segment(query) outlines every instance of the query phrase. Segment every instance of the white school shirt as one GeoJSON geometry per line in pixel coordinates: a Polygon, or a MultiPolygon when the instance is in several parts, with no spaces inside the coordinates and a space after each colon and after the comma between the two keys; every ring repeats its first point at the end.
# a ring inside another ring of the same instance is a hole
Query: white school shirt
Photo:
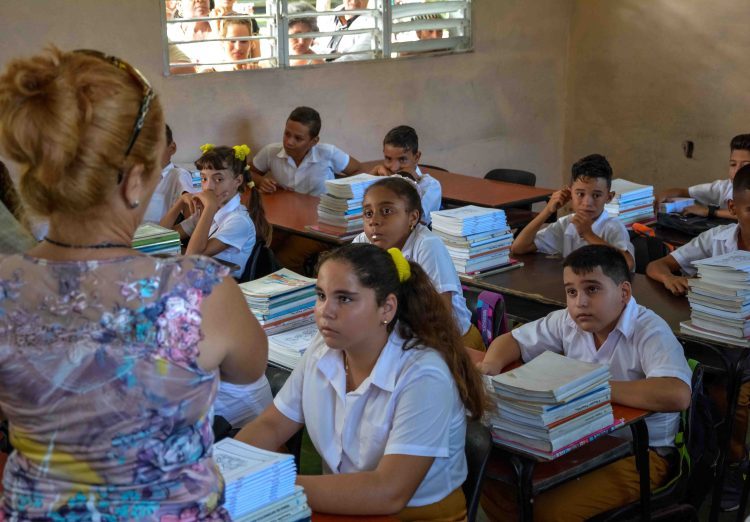
{"type": "MultiPolygon", "coordinates": [[[[511,333],[520,346],[522,358],[526,363],[545,351],[552,351],[582,361],[609,365],[612,380],[629,381],[659,377],[673,377],[681,380],[690,386],[692,375],[681,345],[665,321],[650,310],[637,304],[632,297],[622,313],[615,327],[599,349],[595,347],[593,333],[583,331],[576,324],[566,309],[554,311],[545,317],[514,329],[511,333]]],[[[667,413],[652,413],[646,420],[650,447],[674,446],[674,437],[679,427],[679,412],[667,413]]]]}
{"type": "Polygon", "coordinates": [[[453,378],[443,358],[432,348],[402,349],[404,341],[397,333],[396,325],[369,376],[353,391],[346,393],[346,375],[342,352],[328,347],[319,333],[313,340],[310,347],[274,400],[275,407],[293,422],[304,423],[316,450],[321,455],[325,473],[352,473],[375,470],[384,455],[400,454],[435,458],[432,465],[407,506],[412,507],[423,506],[440,501],[464,483],[467,473],[464,450],[466,431],[466,414],[453,378]]]}
{"type": "Polygon", "coordinates": [[[214,407],[214,413],[225,418],[233,428],[240,428],[261,414],[273,401],[271,389],[267,378],[264,374],[259,380],[249,384],[236,384],[220,381],[214,407]]]}
{"type": "Polygon", "coordinates": [[[349,155],[333,145],[320,143],[312,147],[298,167],[295,162],[286,152],[281,143],[277,143],[265,146],[253,159],[253,164],[258,171],[271,174],[274,180],[286,189],[316,196],[326,193],[325,181],[334,179],[334,174],[343,171],[349,163],[349,155]]]}
{"type": "MultiPolygon", "coordinates": [[[[576,228],[571,222],[574,214],[570,214],[560,218],[555,222],[548,225],[537,232],[534,242],[539,252],[550,254],[560,254],[565,257],[575,250],[589,243],[581,238],[576,228]]],[[[625,250],[634,257],[634,248],[631,242],[626,228],[617,218],[611,217],[604,210],[592,224],[592,231],[612,246],[620,250],[625,250]]]]}
{"type": "Polygon", "coordinates": [[[711,205],[716,205],[723,209],[728,208],[727,201],[733,198],[733,181],[727,178],[707,183],[692,186],[688,188],[689,196],[693,198],[699,203],[706,206],[711,205]]]}
{"type": "MultiPolygon", "coordinates": [[[[405,258],[420,265],[430,279],[433,285],[440,294],[450,292],[454,318],[462,335],[466,334],[471,326],[471,313],[468,309],[462,291],[461,283],[448,251],[441,238],[436,235],[425,226],[419,223],[410,234],[401,250],[405,258]]],[[[354,238],[353,243],[371,243],[364,232],[354,238]]]]}
{"type": "Polygon", "coordinates": [[[686,276],[691,277],[697,275],[697,270],[692,264],[692,262],[720,255],[738,250],[738,235],[740,231],[738,224],[734,223],[715,227],[708,230],[695,237],[688,243],[674,250],[670,255],[675,259],[686,276]]]}
{"type": "MultiPolygon", "coordinates": [[[[209,239],[214,238],[227,245],[227,248],[213,257],[233,263],[239,266],[239,270],[233,271],[231,275],[236,278],[241,276],[256,241],[256,232],[255,227],[246,207],[240,203],[240,195],[237,194],[215,213],[209,232],[209,239]]],[[[199,217],[196,213],[179,223],[184,232],[189,236],[193,233],[199,217]]]]}
{"type": "Polygon", "coordinates": [[[439,181],[428,174],[421,171],[417,165],[415,170],[417,177],[417,182],[421,195],[422,208],[424,212],[423,222],[428,225],[431,223],[431,212],[440,210],[442,199],[442,189],[439,181]]]}
{"type": "Polygon", "coordinates": [[[194,192],[192,181],[192,176],[189,171],[177,166],[170,162],[161,172],[161,178],[153,194],[146,211],[143,221],[157,223],[160,221],[183,192],[194,192]]]}
{"type": "MultiPolygon", "coordinates": [[[[350,35],[349,31],[372,28],[376,25],[374,20],[371,16],[359,15],[346,27],[339,19],[340,14],[336,16],[319,18],[319,24],[321,32],[337,31],[341,33],[330,37],[319,38],[316,44],[324,53],[343,53],[373,50],[373,37],[371,32],[350,35]]],[[[373,59],[373,53],[364,53],[360,54],[343,56],[334,61],[351,61],[373,59]]],[[[337,11],[343,11],[345,6],[342,4],[333,10],[337,11]]]]}

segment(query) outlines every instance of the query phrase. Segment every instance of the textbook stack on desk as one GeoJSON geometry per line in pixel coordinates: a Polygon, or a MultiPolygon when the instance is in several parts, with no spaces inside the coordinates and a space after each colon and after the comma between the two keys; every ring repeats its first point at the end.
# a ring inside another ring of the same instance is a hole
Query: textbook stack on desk
{"type": "Polygon", "coordinates": [[[513,237],[507,223],[505,212],[500,209],[486,208],[471,205],[447,210],[435,211],[431,213],[433,231],[444,241],[458,274],[471,275],[499,268],[511,263],[509,255],[513,237]]]}
{"type": "Polygon", "coordinates": [[[227,437],[213,447],[213,457],[224,478],[225,484],[225,507],[235,522],[252,522],[288,520],[293,521],[309,519],[311,511],[307,504],[303,488],[295,486],[296,472],[293,456],[262,450],[227,437]]]}
{"type": "Polygon", "coordinates": [[[325,181],[327,193],[321,196],[318,208],[318,225],[308,227],[317,232],[341,238],[350,236],[354,237],[363,230],[362,204],[364,193],[368,186],[382,178],[368,174],[358,174],[354,176],[325,181]]]}
{"type": "Polygon", "coordinates": [[[654,189],[652,185],[642,185],[622,179],[613,179],[611,189],[616,194],[610,203],[605,204],[605,210],[609,215],[618,219],[629,229],[633,223],[640,223],[648,225],[655,223],[656,219],[653,206],[655,201],[654,194],[654,189]]]}
{"type": "Polygon", "coordinates": [[[282,269],[274,273],[239,285],[250,309],[268,335],[286,331],[301,326],[314,322],[313,310],[316,299],[315,288],[316,280],[298,274],[287,269],[282,269]]]}
{"type": "Polygon", "coordinates": [[[294,370],[315,336],[318,332],[317,326],[314,322],[293,329],[268,336],[268,360],[275,365],[290,370],[294,370]]]}
{"type": "Polygon", "coordinates": [[[680,328],[683,332],[713,340],[741,346],[750,347],[750,252],[738,250],[734,252],[694,262],[698,272],[698,279],[689,279],[688,299],[691,307],[691,320],[680,323],[680,328]]]}
{"type": "Polygon", "coordinates": [[[172,254],[179,255],[181,252],[181,245],[178,231],[171,230],[152,223],[144,223],[138,227],[135,232],[132,244],[133,248],[147,254],[172,254]]]}
{"type": "Polygon", "coordinates": [[[491,378],[492,389],[490,393],[496,404],[496,411],[488,416],[494,443],[525,453],[552,460],[618,427],[614,419],[611,404],[610,372],[607,366],[579,361],[551,352],[544,352],[533,360],[519,367],[491,378]]]}

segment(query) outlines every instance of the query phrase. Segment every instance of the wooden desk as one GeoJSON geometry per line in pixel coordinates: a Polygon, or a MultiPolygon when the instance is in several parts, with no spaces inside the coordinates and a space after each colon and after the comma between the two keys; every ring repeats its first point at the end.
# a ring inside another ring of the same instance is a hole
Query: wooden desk
{"type": "MultiPolygon", "coordinates": [[[[463,205],[471,204],[480,206],[501,208],[545,201],[550,197],[555,190],[497,181],[455,173],[448,172],[426,167],[419,167],[422,171],[428,173],[441,183],[443,202],[452,204],[463,205]]],[[[383,160],[367,161],[361,165],[367,173],[383,160]]]]}
{"type": "Polygon", "coordinates": [[[358,522],[398,522],[397,518],[389,516],[364,516],[342,515],[336,515],[314,512],[312,516],[312,522],[343,522],[347,521],[358,522]]]}
{"type": "Polygon", "coordinates": [[[275,228],[297,235],[308,237],[335,245],[347,244],[352,240],[344,240],[321,234],[305,228],[309,225],[316,225],[318,221],[317,209],[319,201],[319,197],[280,189],[273,193],[261,195],[267,219],[275,228]]]}

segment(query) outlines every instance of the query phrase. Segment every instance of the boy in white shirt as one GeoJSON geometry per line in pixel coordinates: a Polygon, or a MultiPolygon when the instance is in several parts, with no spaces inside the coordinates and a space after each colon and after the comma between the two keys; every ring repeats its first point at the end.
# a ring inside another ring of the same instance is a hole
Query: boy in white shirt
{"type": "Polygon", "coordinates": [[[624,256],[629,268],[634,269],[634,249],[626,229],[618,219],[609,216],[604,210],[605,204],[611,200],[615,193],[610,191],[613,173],[610,164],[604,156],[597,154],[592,154],[581,159],[572,166],[571,184],[554,193],[545,207],[518,235],[511,246],[511,252],[517,255],[538,251],[543,253],[567,255],[585,245],[594,244],[611,246],[619,250],[624,256]],[[542,228],[546,221],[568,202],[571,202],[573,212],[542,228]]]}
{"type": "Polygon", "coordinates": [[[152,196],[144,216],[144,222],[159,223],[173,205],[182,194],[195,192],[192,182],[192,177],[190,172],[173,164],[171,159],[176,152],[177,146],[170,127],[166,124],[166,144],[162,156],[162,167],[161,178],[152,196]]]}
{"type": "Polygon", "coordinates": [[[684,188],[670,188],[659,194],[656,199],[656,205],[670,198],[677,197],[688,197],[696,199],[696,203],[684,209],[681,213],[707,217],[716,217],[728,219],[737,219],[728,208],[728,203],[732,198],[732,182],[739,169],[745,165],[750,164],[750,134],[741,134],[731,138],[730,149],[729,174],[728,178],[684,188]]]}
{"type": "Polygon", "coordinates": [[[665,257],[651,262],[647,267],[646,273],[651,278],[662,283],[669,290],[676,295],[684,295],[688,289],[687,279],[696,275],[697,271],[691,264],[696,261],[738,250],[750,250],[750,163],[737,171],[733,179],[733,198],[728,201],[728,210],[739,223],[717,226],[706,231],[665,257]]]}
{"type": "MultiPolygon", "coordinates": [[[[565,259],[563,277],[567,299],[567,309],[553,312],[544,318],[524,325],[493,340],[479,369],[484,373],[493,375],[521,357],[525,363],[548,349],[579,360],[610,365],[611,402],[656,412],[648,417],[650,475],[652,489],[665,483],[670,477],[670,465],[676,462],[674,438],[679,426],[679,412],[689,406],[691,394],[690,385],[692,376],[681,346],[664,320],[636,302],[632,295],[631,274],[620,252],[610,246],[590,245],[574,251],[565,259]]],[[[634,457],[629,457],[545,492],[534,499],[535,520],[582,520],[639,499],[639,477],[634,457]]],[[[490,480],[485,486],[482,505],[491,520],[504,520],[511,516],[515,500],[508,488],[490,480]]]]}
{"type": "Polygon", "coordinates": [[[279,187],[289,190],[317,196],[326,193],[325,181],[334,179],[335,174],[351,175],[360,172],[361,168],[359,161],[333,145],[319,143],[319,135],[322,125],[320,114],[314,109],[307,107],[297,107],[292,112],[286,122],[282,143],[267,145],[256,154],[250,166],[253,180],[262,192],[271,193],[279,187]]]}
{"type": "Polygon", "coordinates": [[[384,161],[372,169],[371,174],[382,176],[389,176],[397,173],[401,175],[408,174],[417,184],[420,193],[423,213],[422,220],[426,225],[431,225],[431,212],[440,210],[442,199],[442,189],[439,181],[420,170],[418,163],[421,158],[417,133],[414,128],[402,124],[390,130],[386,135],[383,141],[383,149],[384,161]]]}

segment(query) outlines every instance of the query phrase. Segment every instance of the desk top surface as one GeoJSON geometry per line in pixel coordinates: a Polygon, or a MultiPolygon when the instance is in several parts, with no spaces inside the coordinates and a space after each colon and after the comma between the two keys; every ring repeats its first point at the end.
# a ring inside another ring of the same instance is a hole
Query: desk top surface
{"type": "Polygon", "coordinates": [[[359,516],[343,515],[334,515],[314,512],[312,516],[312,522],[342,522],[346,521],[361,522],[397,522],[397,518],[389,516],[367,516],[363,515],[359,516]]]}
{"type": "MultiPolygon", "coordinates": [[[[531,203],[546,200],[555,190],[551,189],[497,181],[444,171],[428,167],[419,167],[422,171],[428,173],[440,182],[442,190],[442,198],[455,203],[464,204],[472,204],[489,207],[501,207],[531,203]]],[[[368,171],[383,161],[376,160],[362,163],[363,170],[368,171]]]]}
{"type": "Polygon", "coordinates": [[[316,225],[318,221],[317,209],[319,201],[319,197],[280,189],[273,193],[263,194],[262,199],[267,220],[275,227],[281,230],[335,244],[343,244],[351,241],[320,234],[307,228],[308,225],[316,225]]]}

